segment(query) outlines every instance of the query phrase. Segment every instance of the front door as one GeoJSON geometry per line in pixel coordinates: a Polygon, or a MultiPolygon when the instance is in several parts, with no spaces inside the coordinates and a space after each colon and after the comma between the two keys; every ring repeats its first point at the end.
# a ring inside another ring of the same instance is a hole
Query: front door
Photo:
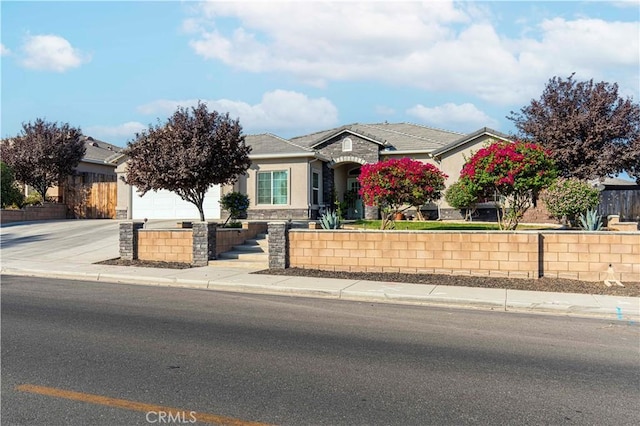
{"type": "Polygon", "coordinates": [[[360,184],[357,178],[347,178],[347,190],[345,194],[345,202],[347,202],[347,206],[346,219],[360,219],[364,217],[364,205],[359,193],[360,188],[360,184]]]}

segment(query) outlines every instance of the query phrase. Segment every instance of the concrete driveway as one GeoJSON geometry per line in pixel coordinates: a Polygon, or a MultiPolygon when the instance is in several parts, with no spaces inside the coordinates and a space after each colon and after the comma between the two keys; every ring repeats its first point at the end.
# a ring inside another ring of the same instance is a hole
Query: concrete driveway
{"type": "Polygon", "coordinates": [[[103,260],[119,257],[119,240],[118,231],[120,220],[71,220],[24,222],[13,224],[6,224],[0,227],[0,257],[3,267],[28,267],[37,265],[41,267],[49,264],[53,267],[60,263],[84,265],[103,260]]]}

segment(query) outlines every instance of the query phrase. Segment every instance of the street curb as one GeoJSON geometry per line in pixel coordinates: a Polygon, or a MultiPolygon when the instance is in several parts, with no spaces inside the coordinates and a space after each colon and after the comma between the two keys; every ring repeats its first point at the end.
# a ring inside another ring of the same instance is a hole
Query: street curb
{"type": "MultiPolygon", "coordinates": [[[[628,309],[621,310],[595,306],[586,306],[563,304],[545,304],[508,302],[508,290],[505,290],[505,300],[497,301],[444,297],[401,295],[391,295],[387,293],[372,293],[364,291],[344,291],[350,284],[343,289],[335,290],[303,289],[276,285],[282,281],[270,284],[247,284],[229,283],[222,280],[205,280],[142,276],[138,277],[109,273],[29,270],[25,269],[1,268],[0,273],[8,275],[66,279],[121,284],[220,291],[252,294],[329,299],[361,302],[459,308],[518,313],[564,315],[575,317],[597,318],[628,322],[632,324],[640,322],[640,312],[632,312],[628,309]]],[[[640,307],[640,298],[626,298],[635,300],[640,307]]]]}

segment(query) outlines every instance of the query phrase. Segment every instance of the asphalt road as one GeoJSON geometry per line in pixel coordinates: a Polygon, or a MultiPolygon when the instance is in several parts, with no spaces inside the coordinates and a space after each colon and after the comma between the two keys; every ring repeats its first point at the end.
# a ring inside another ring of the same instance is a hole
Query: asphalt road
{"type": "Polygon", "coordinates": [[[189,424],[192,420],[252,422],[293,425],[346,424],[426,425],[431,424],[583,424],[615,425],[640,424],[640,327],[636,324],[564,317],[250,295],[192,290],[2,276],[1,300],[2,388],[2,424],[85,425],[162,424],[171,419],[161,414],[163,407],[181,409],[173,423],[189,424]]]}

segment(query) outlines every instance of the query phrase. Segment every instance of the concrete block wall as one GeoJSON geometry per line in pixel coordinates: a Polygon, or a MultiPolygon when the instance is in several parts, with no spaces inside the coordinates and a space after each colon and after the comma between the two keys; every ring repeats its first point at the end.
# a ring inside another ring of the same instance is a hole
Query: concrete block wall
{"type": "Polygon", "coordinates": [[[193,234],[191,229],[159,230],[150,230],[140,229],[138,232],[137,258],[141,260],[175,262],[192,263],[193,259],[193,234]]]}
{"type": "Polygon", "coordinates": [[[216,254],[217,254],[231,250],[233,246],[242,244],[245,240],[254,238],[261,233],[266,233],[267,229],[267,222],[242,222],[243,228],[217,228],[216,245],[216,254]]]}
{"type": "Polygon", "coordinates": [[[0,223],[7,223],[27,221],[48,220],[61,220],[67,218],[68,208],[65,204],[51,203],[47,203],[40,206],[28,206],[21,209],[2,209],[0,216],[0,223]]]}
{"type": "MultiPolygon", "coordinates": [[[[367,231],[296,229],[289,231],[286,239],[287,255],[287,267],[319,269],[336,271],[422,273],[449,274],[522,278],[538,278],[544,276],[596,281],[606,279],[609,263],[613,266],[616,278],[622,281],[640,281],[640,233],[584,232],[495,231],[367,231]]],[[[274,237],[270,226],[270,239],[274,237]]]]}
{"type": "Polygon", "coordinates": [[[532,278],[537,278],[538,264],[538,235],[534,233],[489,233],[479,232],[353,231],[295,230],[289,231],[290,267],[322,269],[338,271],[367,272],[427,273],[532,278]]]}
{"type": "Polygon", "coordinates": [[[609,264],[613,267],[615,278],[623,282],[627,281],[636,282],[640,281],[640,233],[604,232],[556,232],[542,234],[543,242],[542,241],[543,262],[542,267],[544,276],[561,278],[576,279],[587,281],[600,281],[607,279],[609,264]]]}
{"type": "Polygon", "coordinates": [[[220,252],[230,250],[232,246],[243,243],[246,239],[255,238],[257,234],[267,231],[267,223],[254,223],[244,222],[242,229],[228,229],[218,228],[216,223],[208,222],[194,222],[191,228],[163,229],[143,229],[143,222],[122,222],[120,226],[120,257],[127,260],[132,260],[136,259],[154,261],[166,261],[187,263],[197,266],[206,266],[210,260],[214,260],[220,252]]]}

